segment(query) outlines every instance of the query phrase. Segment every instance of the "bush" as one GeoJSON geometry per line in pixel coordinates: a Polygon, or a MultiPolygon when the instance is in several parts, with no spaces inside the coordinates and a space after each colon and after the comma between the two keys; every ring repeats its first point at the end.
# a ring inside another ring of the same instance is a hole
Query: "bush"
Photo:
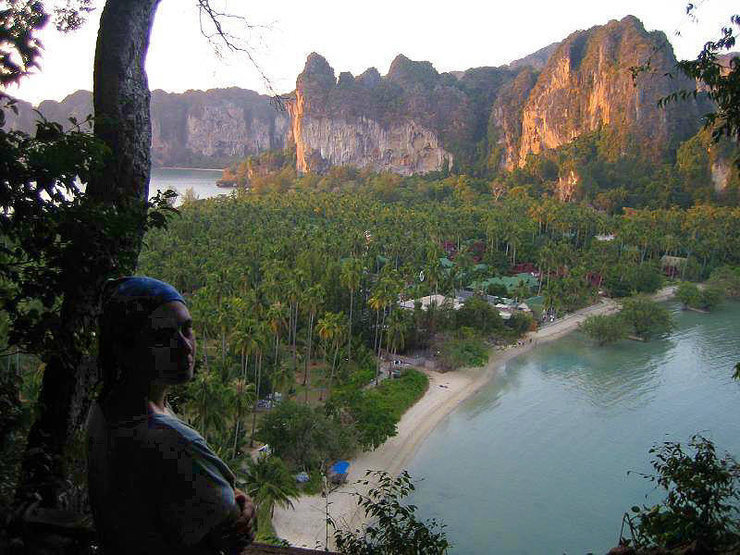
{"type": "Polygon", "coordinates": [[[695,284],[687,282],[683,282],[677,287],[676,296],[686,307],[698,308],[708,310],[714,308],[721,302],[723,295],[721,287],[715,284],[708,284],[702,290],[695,284]]]}
{"type": "Polygon", "coordinates": [[[598,315],[590,316],[583,322],[579,326],[582,332],[602,346],[616,342],[626,337],[628,329],[624,319],[616,314],[614,315],[598,315]]]}
{"type": "Polygon", "coordinates": [[[637,336],[643,339],[647,340],[653,337],[670,331],[672,327],[672,319],[669,311],[663,306],[647,298],[638,296],[627,299],[624,301],[621,315],[624,320],[637,336]]]}
{"type": "Polygon", "coordinates": [[[740,497],[740,465],[729,455],[718,459],[713,442],[699,435],[694,435],[688,443],[689,450],[685,451],[681,443],[667,442],[655,446],[649,451],[655,455],[652,465],[657,474],[646,477],[667,492],[666,500],[652,507],[632,507],[633,511],[639,520],[636,537],[632,539],[638,548],[653,548],[673,549],[692,545],[691,553],[735,553],[740,546],[740,528],[738,524],[740,497]]]}
{"type": "Polygon", "coordinates": [[[740,267],[723,266],[713,271],[708,281],[708,285],[716,288],[721,291],[723,295],[729,298],[740,298],[740,267]]]}
{"type": "Polygon", "coordinates": [[[723,296],[721,289],[715,286],[708,285],[701,291],[700,300],[700,307],[709,310],[713,309],[721,303],[723,296]]]}
{"type": "Polygon", "coordinates": [[[416,518],[414,505],[402,505],[401,500],[413,492],[415,488],[408,472],[404,470],[399,477],[395,478],[385,472],[367,472],[368,479],[360,482],[365,485],[370,485],[370,475],[379,485],[370,489],[367,495],[356,493],[358,503],[370,523],[365,530],[346,531],[337,529],[334,536],[338,552],[359,555],[407,553],[436,555],[445,553],[449,547],[444,530],[444,526],[434,520],[422,522],[416,518]]]}
{"type": "Polygon", "coordinates": [[[519,311],[516,311],[508,321],[507,324],[512,329],[519,335],[521,335],[536,328],[534,317],[531,314],[519,311]]]}
{"type": "Polygon", "coordinates": [[[659,268],[655,265],[646,263],[641,265],[633,264],[619,264],[612,266],[605,276],[603,285],[613,297],[623,297],[638,293],[653,293],[661,287],[663,279],[659,268]]]}
{"type": "Polygon", "coordinates": [[[469,327],[483,333],[489,333],[503,327],[503,321],[499,314],[498,310],[493,307],[484,299],[478,296],[472,296],[466,300],[464,304],[456,313],[456,319],[457,327],[469,327]]]}
{"type": "Polygon", "coordinates": [[[343,457],[353,452],[356,445],[356,430],[351,426],[343,425],[337,416],[328,416],[323,408],[315,408],[292,401],[285,401],[265,415],[257,435],[259,440],[269,444],[274,453],[297,468],[317,468],[323,461],[343,457]]]}
{"type": "Polygon", "coordinates": [[[682,302],[685,307],[694,307],[698,306],[701,293],[697,285],[689,282],[681,282],[677,288],[675,294],[676,298],[682,302]]]}
{"type": "Polygon", "coordinates": [[[413,369],[407,369],[399,379],[387,379],[373,389],[356,391],[354,395],[344,401],[354,421],[359,435],[359,443],[364,448],[375,448],[397,433],[396,425],[405,411],[417,401],[425,392],[428,386],[428,379],[425,374],[413,369]]]}
{"type": "Polygon", "coordinates": [[[461,336],[451,338],[445,341],[441,349],[440,357],[443,367],[447,369],[456,369],[462,367],[475,367],[484,366],[488,361],[488,350],[480,337],[476,336],[466,336],[462,333],[461,336]]]}

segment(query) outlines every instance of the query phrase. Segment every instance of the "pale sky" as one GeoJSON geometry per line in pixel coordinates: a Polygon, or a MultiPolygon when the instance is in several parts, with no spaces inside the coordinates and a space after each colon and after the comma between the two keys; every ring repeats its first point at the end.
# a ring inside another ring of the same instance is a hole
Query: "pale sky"
{"type": "MultiPolygon", "coordinates": [[[[336,72],[349,71],[356,75],[373,66],[384,75],[393,59],[399,52],[414,60],[429,60],[439,72],[506,64],[562,39],[573,32],[629,15],[638,16],[648,30],[663,30],[670,39],[679,58],[695,57],[705,41],[719,39],[721,26],[729,24],[732,2],[725,0],[694,0],[700,6],[695,23],[685,13],[686,0],[531,0],[527,1],[473,0],[440,1],[436,0],[373,0],[369,2],[340,0],[276,1],[214,0],[214,4],[247,17],[252,24],[266,26],[248,35],[253,54],[279,93],[292,91],[309,52],[322,53],[336,72]]],[[[173,92],[233,86],[268,92],[258,72],[242,53],[219,59],[200,33],[195,0],[162,0],[154,25],[147,64],[150,88],[173,92]]],[[[59,100],[79,89],[91,90],[98,12],[94,13],[84,28],[71,35],[60,35],[49,26],[42,35],[45,46],[41,70],[7,92],[35,104],[45,99],[59,100]]]]}

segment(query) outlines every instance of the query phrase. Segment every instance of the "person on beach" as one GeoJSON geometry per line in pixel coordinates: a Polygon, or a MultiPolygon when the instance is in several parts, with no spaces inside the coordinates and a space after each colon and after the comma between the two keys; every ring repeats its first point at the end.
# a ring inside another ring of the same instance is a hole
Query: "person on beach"
{"type": "Polygon", "coordinates": [[[88,479],[90,500],[99,539],[106,554],[181,554],[238,553],[253,540],[256,524],[254,506],[247,496],[234,487],[235,477],[228,467],[214,454],[200,434],[177,418],[167,404],[166,397],[169,386],[188,382],[194,376],[195,344],[191,318],[183,297],[170,285],[148,277],[126,277],[107,283],[104,293],[99,339],[99,363],[102,373],[102,389],[88,419],[88,479]]]}

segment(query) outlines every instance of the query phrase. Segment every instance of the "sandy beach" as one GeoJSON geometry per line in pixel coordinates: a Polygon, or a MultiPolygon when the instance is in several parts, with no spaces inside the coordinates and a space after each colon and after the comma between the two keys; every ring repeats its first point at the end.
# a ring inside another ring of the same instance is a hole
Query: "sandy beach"
{"type": "MultiPolygon", "coordinates": [[[[538,346],[559,338],[576,329],[579,323],[592,315],[613,313],[619,309],[619,304],[609,299],[604,299],[599,303],[575,312],[526,336],[521,345],[492,351],[487,366],[480,368],[471,368],[445,373],[425,371],[429,378],[429,388],[423,397],[404,414],[398,425],[398,434],[373,451],[362,453],[351,461],[347,484],[333,491],[328,497],[330,516],[339,527],[354,529],[364,523],[364,513],[357,506],[357,498],[351,493],[368,490],[356,484],[357,480],[364,478],[367,470],[384,470],[394,475],[399,474],[409,463],[419,446],[436,426],[462,402],[491,380],[506,362],[538,346]]],[[[294,546],[323,549],[326,537],[326,499],[317,495],[303,497],[294,502],[294,509],[275,508],[273,523],[278,536],[287,540],[294,546]]],[[[666,300],[673,295],[675,287],[666,287],[652,297],[656,300],[666,300]]],[[[329,528],[330,546],[333,530],[329,528]]]]}

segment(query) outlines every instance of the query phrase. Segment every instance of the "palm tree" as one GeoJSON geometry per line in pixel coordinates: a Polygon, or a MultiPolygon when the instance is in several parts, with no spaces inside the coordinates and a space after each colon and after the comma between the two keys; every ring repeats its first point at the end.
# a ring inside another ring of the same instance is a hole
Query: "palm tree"
{"type": "MultiPolygon", "coordinates": [[[[263,355],[264,348],[269,345],[270,326],[267,322],[262,321],[257,324],[254,337],[255,343],[255,351],[256,366],[255,371],[256,391],[257,399],[259,399],[261,382],[261,375],[263,355]]],[[[256,415],[257,403],[254,404],[253,411],[252,428],[250,440],[250,446],[254,445],[254,437],[256,425],[256,415]]]]}
{"type": "Polygon", "coordinates": [[[193,296],[190,305],[190,312],[202,339],[199,343],[203,354],[204,367],[207,372],[209,370],[208,347],[208,341],[209,331],[214,328],[216,317],[216,312],[214,309],[214,303],[213,296],[207,286],[203,286],[193,296]]]}
{"type": "Polygon", "coordinates": [[[385,324],[386,312],[386,308],[393,305],[397,299],[397,292],[400,288],[395,275],[388,275],[381,277],[371,297],[368,301],[368,305],[376,312],[376,345],[377,363],[375,381],[377,386],[379,382],[380,366],[383,336],[382,335],[385,324]],[[380,318],[382,312],[382,320],[380,318]]]}
{"type": "MultiPolygon", "coordinates": [[[[317,322],[317,332],[319,336],[324,342],[325,363],[328,367],[328,356],[331,346],[334,354],[331,366],[328,389],[330,394],[334,376],[339,348],[339,344],[344,328],[343,319],[344,321],[343,313],[338,313],[328,312],[317,322]]],[[[323,392],[321,399],[323,401],[323,392]]]]}
{"type": "Polygon", "coordinates": [[[256,460],[249,462],[244,477],[246,493],[256,502],[258,508],[269,512],[271,518],[274,513],[275,505],[285,508],[293,508],[292,499],[299,498],[299,492],[292,475],[283,461],[275,456],[260,456],[256,460]]]}
{"type": "Polygon", "coordinates": [[[256,329],[259,323],[242,312],[242,316],[230,338],[233,346],[241,355],[241,378],[246,381],[249,356],[255,352],[258,347],[256,337],[256,329]]]}
{"type": "Polygon", "coordinates": [[[228,401],[228,391],[225,391],[221,380],[214,372],[198,372],[195,377],[188,385],[190,395],[193,400],[190,406],[194,411],[194,415],[204,438],[207,442],[210,431],[220,431],[223,427],[223,416],[226,412],[228,401]]]}
{"type": "Polygon", "coordinates": [[[240,429],[245,412],[256,403],[256,394],[254,384],[247,383],[245,379],[237,378],[232,381],[230,385],[232,390],[232,401],[234,413],[234,434],[233,457],[236,458],[238,453],[240,429]]]}
{"type": "Polygon", "coordinates": [[[307,332],[307,354],[305,363],[304,380],[303,384],[306,388],[305,395],[305,402],[308,403],[308,393],[310,385],[310,367],[313,337],[313,332],[314,320],[317,312],[324,299],[324,288],[319,284],[307,288],[305,293],[303,302],[309,314],[309,322],[307,332]]]}
{"type": "Polygon", "coordinates": [[[270,306],[267,312],[266,317],[270,328],[275,338],[275,343],[274,358],[273,363],[275,367],[279,366],[279,349],[281,332],[286,327],[286,319],[288,315],[288,308],[281,301],[275,301],[270,306]]]}
{"type": "Polygon", "coordinates": [[[349,324],[348,335],[348,359],[351,360],[351,352],[352,332],[353,316],[354,294],[359,286],[362,270],[361,261],[355,257],[344,261],[341,268],[340,281],[343,286],[350,290],[349,324]]]}
{"type": "Polygon", "coordinates": [[[390,315],[388,319],[387,334],[387,340],[389,348],[394,356],[396,355],[398,348],[403,349],[405,345],[406,337],[409,327],[409,323],[406,316],[408,313],[402,310],[395,310],[390,315]]]}

